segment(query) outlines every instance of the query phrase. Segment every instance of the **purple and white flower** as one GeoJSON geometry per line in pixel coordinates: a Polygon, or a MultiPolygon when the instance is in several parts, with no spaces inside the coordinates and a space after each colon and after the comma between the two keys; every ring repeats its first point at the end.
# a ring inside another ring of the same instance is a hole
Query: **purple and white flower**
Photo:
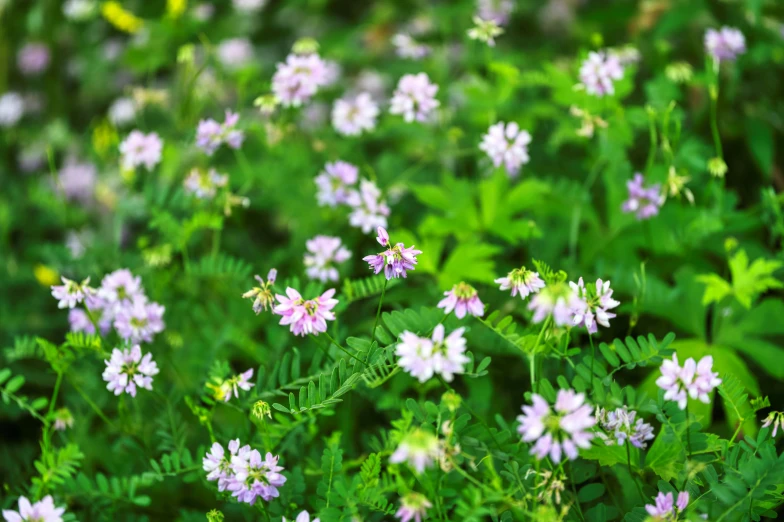
{"type": "Polygon", "coordinates": [[[487,134],[483,135],[483,139],[479,146],[480,150],[486,152],[496,168],[504,165],[508,175],[515,178],[519,173],[520,167],[530,161],[527,148],[532,136],[526,130],[521,130],[516,122],[505,123],[499,122],[490,127],[487,134]]]}
{"type": "Polygon", "coordinates": [[[554,464],[558,464],[564,454],[572,461],[578,457],[579,448],[588,449],[594,434],[589,430],[596,424],[596,420],[591,414],[593,409],[586,403],[584,394],[562,389],[557,394],[556,401],[552,410],[546,400],[538,394],[532,394],[532,406],[523,406],[523,413],[517,419],[520,423],[518,430],[524,442],[536,442],[529,453],[541,459],[548,455],[554,464]]]}
{"type": "Polygon", "coordinates": [[[399,518],[401,522],[409,522],[413,520],[415,522],[420,522],[427,517],[427,509],[431,508],[432,504],[427,498],[420,494],[412,492],[407,494],[400,499],[400,507],[394,516],[399,518]]]}
{"type": "Polygon", "coordinates": [[[622,210],[627,213],[634,212],[638,220],[648,219],[658,214],[661,207],[665,203],[665,198],[658,183],[647,187],[643,186],[644,179],[641,173],[636,173],[633,179],[627,182],[629,197],[622,205],[622,210]]]}
{"type": "Polygon", "coordinates": [[[228,183],[228,175],[224,174],[219,174],[213,167],[206,171],[194,167],[190,172],[184,181],[184,186],[187,192],[192,194],[199,199],[210,199],[214,198],[219,188],[225,187],[228,183]]]}
{"type": "Polygon", "coordinates": [[[59,185],[68,199],[77,201],[86,202],[93,196],[95,184],[97,179],[97,173],[95,165],[88,162],[82,163],[70,160],[59,170],[58,179],[59,185]]]}
{"type": "Polygon", "coordinates": [[[604,440],[607,445],[624,445],[627,441],[637,448],[644,449],[648,446],[646,441],[654,439],[653,428],[650,424],[644,422],[642,418],[637,418],[637,412],[624,406],[611,411],[607,411],[603,408],[596,408],[595,416],[599,424],[610,436],[600,432],[598,436],[604,440]]]}
{"type": "Polygon", "coordinates": [[[404,33],[397,33],[392,37],[391,41],[398,57],[419,60],[430,54],[431,48],[424,44],[418,43],[411,35],[404,33]]]}
{"type": "Polygon", "coordinates": [[[228,443],[229,455],[227,456],[224,449],[219,443],[215,442],[203,459],[203,468],[207,473],[206,479],[209,481],[218,481],[218,491],[225,491],[234,478],[234,472],[231,466],[231,459],[236,456],[244,459],[246,455],[250,453],[251,447],[247,445],[240,447],[240,439],[234,439],[228,443]]]}
{"type": "Polygon", "coordinates": [[[119,144],[119,150],[121,154],[123,167],[127,169],[134,169],[139,166],[144,165],[149,172],[162,160],[162,153],[163,143],[158,134],[154,132],[145,134],[138,130],[134,130],[119,144]]]}
{"type": "Polygon", "coordinates": [[[240,374],[235,375],[230,378],[225,380],[216,378],[217,382],[216,384],[209,383],[205,386],[213,390],[216,399],[221,401],[228,402],[232,396],[239,399],[239,390],[249,391],[255,384],[249,381],[253,376],[254,371],[252,368],[240,374]]]}
{"type": "Polygon", "coordinates": [[[597,324],[607,328],[610,326],[609,320],[617,315],[608,311],[620,305],[620,302],[612,298],[613,291],[610,287],[610,281],[597,280],[594,286],[585,287],[582,276],[576,284],[570,281],[569,285],[581,301],[580,305],[574,312],[573,324],[578,325],[583,324],[590,334],[596,333],[598,329],[597,324]]]}
{"type": "Polygon", "coordinates": [[[370,132],[376,128],[376,119],[379,113],[379,108],[368,93],[363,92],[352,98],[342,98],[337,100],[333,106],[332,115],[332,122],[333,126],[337,132],[345,136],[356,136],[361,134],[366,131],[370,132]]]}
{"type": "Polygon", "coordinates": [[[623,68],[619,59],[614,53],[600,51],[602,52],[590,52],[588,56],[583,63],[579,73],[580,79],[587,93],[600,97],[615,94],[614,81],[619,80],[623,77],[623,68]]]}
{"type": "MultiPolygon", "coordinates": [[[[304,510],[298,514],[296,518],[293,522],[321,522],[319,518],[315,518],[311,521],[311,517],[308,512],[304,510]]],[[[287,522],[287,518],[283,517],[281,522],[287,522]]]]}
{"type": "Polygon", "coordinates": [[[137,108],[136,102],[132,98],[122,97],[117,99],[116,99],[108,109],[108,120],[118,127],[122,127],[133,122],[136,116],[137,108]]]}
{"type": "Polygon", "coordinates": [[[157,365],[152,359],[152,354],[148,353],[143,356],[139,345],[135,345],[128,349],[122,350],[114,348],[109,360],[105,360],[106,368],[101,376],[107,383],[107,389],[119,396],[124,392],[136,397],[137,387],[152,390],[153,377],[160,372],[157,365]]]}
{"type": "Polygon", "coordinates": [[[8,510],[3,510],[2,513],[6,522],[62,522],[62,516],[66,508],[59,508],[55,506],[54,501],[51,495],[47,495],[41,500],[32,504],[26,497],[22,496],[18,498],[18,511],[8,510]]]}
{"type": "Polygon", "coordinates": [[[464,282],[462,282],[453,286],[451,290],[444,292],[445,298],[438,303],[437,307],[444,309],[445,315],[454,311],[456,316],[461,319],[468,314],[473,316],[480,317],[484,314],[484,305],[479,298],[476,290],[470,285],[464,282]]]}
{"type": "Polygon", "coordinates": [[[71,309],[83,301],[89,295],[93,294],[94,290],[88,286],[90,278],[88,277],[80,283],[71,280],[64,277],[60,277],[64,285],[55,285],[51,286],[51,293],[54,298],[58,300],[58,308],[62,309],[67,308],[71,309]]]}
{"type": "Polygon", "coordinates": [[[274,305],[274,299],[272,291],[272,285],[274,284],[277,274],[277,270],[273,268],[269,271],[266,283],[258,274],[254,276],[259,283],[260,286],[252,288],[251,290],[243,294],[242,297],[246,299],[253,299],[254,301],[252,307],[257,316],[262,310],[266,311],[269,307],[274,305]]]}
{"type": "Polygon", "coordinates": [[[495,283],[500,285],[500,290],[505,291],[511,289],[512,298],[519,294],[523,301],[528,295],[537,293],[546,286],[544,281],[540,278],[539,273],[528,270],[524,267],[518,269],[514,269],[505,277],[495,279],[495,283]]]}
{"type": "Polygon", "coordinates": [[[136,298],[131,304],[123,306],[117,311],[114,321],[114,326],[119,336],[135,344],[142,342],[152,342],[154,335],[163,331],[165,326],[162,318],[166,307],[154,302],[149,302],[144,298],[136,298]]]}
{"type": "Polygon", "coordinates": [[[238,501],[253,505],[259,497],[268,502],[279,495],[278,489],[288,480],[280,473],[284,468],[278,465],[279,457],[275,456],[268,452],[263,460],[259,451],[255,449],[245,453],[241,452],[231,457],[231,469],[234,475],[230,480],[227,488],[238,501]]]}
{"type": "Polygon", "coordinates": [[[205,119],[199,121],[196,133],[196,145],[208,155],[212,155],[224,143],[232,149],[239,149],[244,141],[244,132],[236,128],[239,120],[239,115],[226,109],[225,113],[224,122],[221,124],[213,119],[205,119]]]}
{"type": "Polygon", "coordinates": [[[704,356],[698,363],[692,358],[687,359],[683,366],[679,365],[677,354],[673,353],[671,360],[664,360],[660,368],[662,374],[656,381],[657,386],[665,390],[664,399],[677,402],[680,409],[684,410],[687,406],[688,398],[697,399],[706,404],[710,403],[709,394],[722,382],[717,373],[712,371],[712,356],[704,356]]]}
{"type": "Polygon", "coordinates": [[[514,9],[515,3],[513,0],[477,0],[477,16],[484,20],[493,21],[500,26],[506,25],[509,20],[509,18],[514,9]]]}
{"type": "Polygon", "coordinates": [[[254,51],[253,46],[249,39],[237,37],[239,38],[232,38],[221,41],[217,47],[216,54],[220,63],[222,64],[224,68],[230,71],[234,71],[242,68],[250,63],[254,57],[254,51]]]}
{"type": "Polygon", "coordinates": [[[72,427],[74,423],[74,418],[70,411],[66,408],[60,408],[54,412],[53,416],[54,424],[54,429],[59,431],[63,431],[67,429],[72,427]]]}
{"type": "Polygon", "coordinates": [[[402,115],[405,121],[410,123],[414,121],[423,122],[428,121],[440,103],[435,97],[439,87],[435,84],[431,83],[426,73],[420,73],[415,75],[409,74],[403,76],[399,81],[396,89],[391,100],[390,113],[402,115]]]}
{"type": "MultiPolygon", "coordinates": [[[[398,243],[384,251],[378,254],[365,256],[363,260],[369,263],[371,269],[377,274],[383,270],[387,280],[400,277],[406,278],[409,270],[413,271],[417,262],[416,256],[423,252],[414,248],[414,246],[407,247],[402,243],[398,243]]],[[[380,226],[377,228],[379,244],[383,240],[389,244],[389,238],[388,234],[384,228],[380,226]]]]}
{"type": "Polygon", "coordinates": [[[649,515],[657,520],[670,520],[674,521],[678,519],[678,515],[685,510],[688,505],[690,496],[688,492],[684,491],[678,493],[677,500],[674,500],[672,491],[666,494],[659,492],[653,505],[649,504],[644,507],[649,515]]]}
{"type": "Polygon", "coordinates": [[[280,325],[290,325],[290,331],[296,335],[304,336],[310,334],[316,335],[327,331],[327,321],[336,319],[332,309],[337,305],[338,300],[332,298],[335,293],[335,289],[329,289],[320,296],[309,300],[304,300],[298,291],[288,286],[285,296],[279,294],[275,296],[279,303],[273,308],[273,312],[281,316],[280,325]]]}
{"type": "Polygon", "coordinates": [[[21,73],[26,76],[34,76],[39,75],[46,70],[50,62],[50,54],[49,49],[45,44],[39,43],[27,43],[17,52],[17,64],[21,73]]]}
{"type": "Polygon", "coordinates": [[[563,282],[559,282],[554,284],[546,286],[531,299],[528,308],[534,311],[532,322],[536,323],[540,323],[550,316],[556,326],[570,326],[574,324],[574,318],[581,313],[585,313],[586,304],[572,288],[563,282]]]}
{"type": "Polygon", "coordinates": [[[341,239],[337,237],[318,235],[306,242],[306,246],[308,251],[305,255],[303,261],[306,268],[306,273],[309,278],[324,282],[333,281],[338,281],[339,277],[337,266],[348,260],[351,256],[351,252],[342,246],[341,239]]]}
{"type": "Polygon", "coordinates": [[[325,62],[316,53],[306,55],[290,54],[285,62],[277,64],[275,73],[272,79],[272,91],[284,107],[297,107],[309,101],[312,96],[316,94],[320,87],[327,85],[329,78],[329,71],[325,62]]]}
{"type": "Polygon", "coordinates": [[[317,200],[320,206],[327,206],[334,207],[340,204],[348,203],[350,192],[349,187],[358,181],[358,169],[356,166],[344,161],[337,161],[325,165],[324,170],[314,179],[318,189],[317,196],[317,200]]]}
{"type": "Polygon", "coordinates": [[[466,347],[466,341],[462,336],[465,330],[464,328],[458,328],[445,337],[444,325],[440,324],[435,327],[431,338],[421,337],[408,331],[402,332],[395,353],[399,358],[397,364],[412,376],[421,382],[425,382],[436,374],[440,375],[446,382],[451,382],[456,374],[464,373],[464,366],[470,359],[465,355],[466,347]]]}
{"type": "Polygon", "coordinates": [[[129,304],[138,299],[146,299],[140,277],[134,275],[127,269],[119,269],[109,274],[105,275],[98,290],[98,295],[107,302],[112,305],[122,305],[129,304]]]}
{"type": "Polygon", "coordinates": [[[24,115],[25,109],[24,99],[17,92],[8,92],[0,95],[0,127],[7,128],[15,126],[24,115]]]}
{"type": "Polygon", "coordinates": [[[96,332],[94,321],[97,323],[101,334],[106,335],[111,328],[113,320],[113,313],[111,308],[107,302],[97,294],[90,294],[85,298],[84,303],[85,309],[77,308],[70,309],[68,318],[70,326],[71,332],[84,332],[88,334],[95,334],[96,332]]]}
{"type": "Polygon", "coordinates": [[[705,46],[707,53],[711,55],[716,62],[727,61],[733,61],[740,55],[746,53],[746,45],[745,38],[742,32],[735,28],[725,26],[718,30],[714,29],[708,29],[705,34],[705,46]]]}
{"type": "Polygon", "coordinates": [[[771,437],[775,437],[780,426],[783,432],[784,430],[784,413],[782,412],[773,411],[766,417],[763,423],[763,427],[768,427],[773,426],[771,437]]]}
{"type": "Polygon", "coordinates": [[[405,436],[398,446],[396,450],[390,457],[389,462],[395,464],[405,462],[413,468],[419,474],[423,473],[426,468],[431,466],[440,456],[442,452],[438,438],[430,432],[418,428],[405,436]]]}
{"type": "Polygon", "coordinates": [[[385,200],[381,199],[382,195],[381,191],[375,183],[363,178],[360,182],[359,190],[350,190],[348,193],[346,203],[353,208],[349,218],[349,224],[354,227],[361,229],[363,233],[369,233],[378,227],[386,227],[388,223],[386,218],[390,215],[390,210],[385,200]]]}

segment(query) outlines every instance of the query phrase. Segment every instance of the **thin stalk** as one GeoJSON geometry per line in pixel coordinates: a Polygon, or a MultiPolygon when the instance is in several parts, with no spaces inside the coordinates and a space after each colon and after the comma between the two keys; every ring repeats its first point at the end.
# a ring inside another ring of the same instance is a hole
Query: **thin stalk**
{"type": "Polygon", "coordinates": [[[49,406],[48,415],[50,418],[54,411],[55,405],[59,392],[59,391],[63,377],[63,372],[58,371],[56,380],[51,400],[49,406]]]}
{"type": "Polygon", "coordinates": [[[549,315],[545,320],[537,338],[536,342],[531,352],[529,364],[530,368],[531,379],[532,385],[532,390],[535,394],[537,392],[536,379],[536,362],[535,357],[536,355],[536,351],[540,344],[544,335],[544,333],[549,325],[550,321],[549,315]]]}
{"type": "Polygon", "coordinates": [[[691,458],[692,452],[691,442],[690,437],[690,423],[689,412],[688,401],[687,401],[685,410],[686,416],[686,429],[687,449],[688,451],[687,456],[687,460],[691,458]]]}
{"type": "Polygon", "coordinates": [[[324,335],[328,338],[330,342],[336,346],[347,355],[366,366],[367,366],[367,363],[350,352],[339,344],[335,339],[330,336],[328,332],[324,332],[324,335]]]}
{"type": "Polygon", "coordinates": [[[76,383],[72,381],[71,384],[73,387],[85,401],[102,420],[113,429],[117,428],[115,424],[111,420],[107,418],[101,410],[87,395],[76,383]]]}
{"type": "Polygon", "coordinates": [[[376,330],[380,317],[381,310],[383,301],[385,296],[385,292],[388,284],[388,279],[385,279],[377,309],[374,325],[372,333],[372,337],[371,344],[376,341],[376,330]]]}
{"type": "Polygon", "coordinates": [[[630,444],[627,438],[625,445],[626,447],[627,460],[627,464],[630,475],[637,488],[637,490],[640,496],[641,500],[645,501],[645,497],[641,487],[633,471],[631,463],[631,457],[630,444]]]}
{"type": "Polygon", "coordinates": [[[589,340],[591,348],[591,366],[590,368],[591,372],[590,376],[591,380],[590,384],[592,389],[593,385],[594,373],[595,351],[595,346],[592,340],[592,335],[589,331],[589,340]]]}
{"type": "MultiPolygon", "coordinates": [[[[502,447],[496,438],[486,421],[481,417],[476,414],[473,410],[467,403],[468,402],[463,401],[462,404],[469,412],[472,416],[480,422],[488,433],[499,450],[503,451],[502,447]]],[[[445,381],[441,375],[436,375],[436,376],[444,387],[446,387],[450,392],[456,393],[454,389],[445,381]]]]}

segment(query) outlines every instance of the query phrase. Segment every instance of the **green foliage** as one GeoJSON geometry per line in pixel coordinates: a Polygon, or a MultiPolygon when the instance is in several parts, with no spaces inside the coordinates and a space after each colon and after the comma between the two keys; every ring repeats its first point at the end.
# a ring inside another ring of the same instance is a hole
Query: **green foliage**
{"type": "Polygon", "coordinates": [[[699,275],[698,280],[706,285],[705,293],[703,297],[703,304],[707,305],[713,302],[721,302],[726,296],[733,295],[741,305],[747,309],[751,308],[753,302],[758,296],[771,289],[776,289],[784,287],[783,283],[772,275],[784,265],[783,262],[776,260],[768,260],[760,258],[749,264],[749,258],[745,251],[740,249],[729,260],[729,266],[731,274],[731,284],[716,274],[699,275]]]}

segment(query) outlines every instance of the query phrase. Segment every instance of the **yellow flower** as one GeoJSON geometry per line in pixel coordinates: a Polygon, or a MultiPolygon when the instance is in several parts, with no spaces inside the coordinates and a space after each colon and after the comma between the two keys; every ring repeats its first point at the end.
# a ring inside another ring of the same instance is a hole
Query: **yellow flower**
{"type": "Polygon", "coordinates": [[[57,284],[59,281],[59,275],[57,271],[45,265],[41,264],[37,264],[34,268],[34,276],[39,283],[43,286],[48,287],[57,284]]]}
{"type": "Polygon", "coordinates": [[[118,136],[114,127],[110,124],[108,120],[102,120],[99,124],[94,127],[92,135],[92,142],[93,148],[99,156],[105,156],[110,149],[118,143],[118,136]]]}
{"type": "Polygon", "coordinates": [[[178,18],[182,15],[185,10],[187,6],[187,0],[167,0],[167,16],[174,19],[178,18]]]}
{"type": "Polygon", "coordinates": [[[101,11],[104,18],[112,25],[119,30],[132,34],[138,32],[143,26],[143,20],[137,17],[132,13],[124,9],[119,2],[113,1],[107,1],[102,4],[101,11]]]}

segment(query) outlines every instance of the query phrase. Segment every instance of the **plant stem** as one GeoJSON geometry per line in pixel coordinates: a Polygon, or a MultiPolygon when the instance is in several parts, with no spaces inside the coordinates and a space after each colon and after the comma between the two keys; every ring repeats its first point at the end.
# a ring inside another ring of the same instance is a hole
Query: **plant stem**
{"type": "Polygon", "coordinates": [[[364,361],[353,354],[346,349],[341,346],[335,339],[330,336],[328,332],[324,332],[324,335],[328,338],[330,342],[336,346],[347,355],[366,366],[368,365],[364,361]]]}
{"type": "MultiPolygon", "coordinates": [[[[469,411],[469,414],[479,421],[483,426],[488,433],[499,450],[503,451],[503,449],[498,441],[487,423],[482,417],[478,416],[468,404],[464,401],[462,401],[462,405],[469,411]]],[[[454,389],[444,380],[442,376],[437,374],[436,376],[439,380],[443,386],[453,393],[456,393],[454,389]]]]}
{"type": "Polygon", "coordinates": [[[691,446],[690,433],[690,421],[689,414],[688,399],[687,401],[685,410],[686,416],[686,431],[687,451],[688,449],[687,457],[687,461],[691,458],[692,450],[691,446]]]}
{"type": "Polygon", "coordinates": [[[372,337],[371,344],[376,341],[376,330],[380,317],[381,310],[383,301],[385,296],[385,292],[388,284],[388,279],[385,279],[377,309],[374,325],[372,333],[372,337]]]}
{"type": "Polygon", "coordinates": [[[54,388],[51,400],[50,401],[48,414],[49,418],[54,412],[55,405],[59,392],[59,391],[63,377],[63,371],[57,371],[57,377],[54,388]]]}
{"type": "Polygon", "coordinates": [[[532,387],[532,391],[535,393],[537,392],[536,379],[536,365],[535,361],[536,351],[540,344],[544,335],[545,331],[549,325],[550,321],[549,315],[545,320],[537,338],[536,342],[534,346],[531,351],[530,360],[529,362],[532,387]]]}
{"type": "Polygon", "coordinates": [[[591,383],[590,381],[591,389],[593,386],[594,372],[595,352],[595,348],[594,344],[592,340],[592,335],[589,331],[589,340],[591,347],[591,365],[590,369],[591,371],[590,375],[591,383]]]}
{"type": "Polygon", "coordinates": [[[633,471],[631,463],[631,457],[630,444],[627,438],[625,445],[626,445],[627,463],[628,469],[631,477],[637,488],[637,490],[640,496],[641,500],[645,501],[645,497],[641,487],[633,471]]]}

